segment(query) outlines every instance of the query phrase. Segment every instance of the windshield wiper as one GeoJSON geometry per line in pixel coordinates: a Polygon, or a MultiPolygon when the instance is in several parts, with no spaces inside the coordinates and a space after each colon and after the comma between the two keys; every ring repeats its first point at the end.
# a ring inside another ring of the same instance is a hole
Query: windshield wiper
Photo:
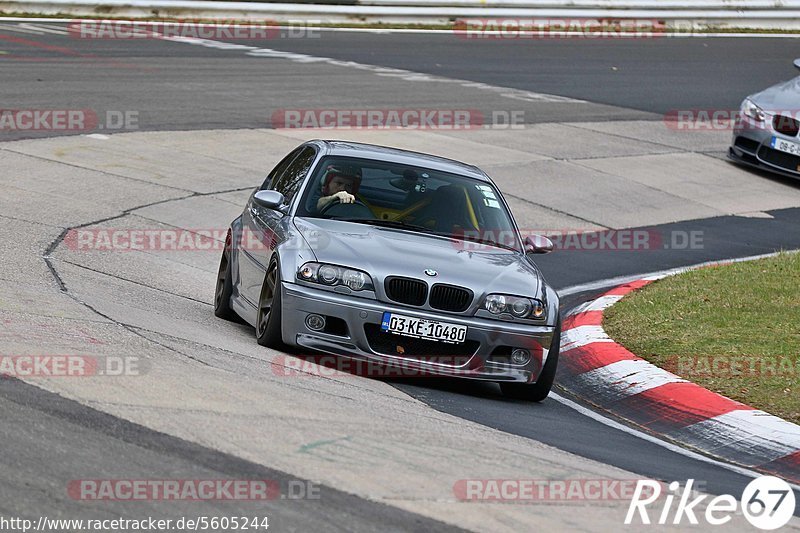
{"type": "Polygon", "coordinates": [[[336,220],[386,227],[410,230],[420,231],[433,234],[437,234],[432,230],[424,226],[411,224],[398,220],[376,219],[346,218],[337,218],[336,220]]]}

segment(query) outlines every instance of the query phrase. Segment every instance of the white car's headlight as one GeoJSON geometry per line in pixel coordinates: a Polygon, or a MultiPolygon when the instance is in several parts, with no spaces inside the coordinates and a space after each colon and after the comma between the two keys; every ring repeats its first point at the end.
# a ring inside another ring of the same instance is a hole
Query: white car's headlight
{"type": "Polygon", "coordinates": [[[483,308],[492,314],[499,316],[505,314],[509,314],[514,317],[519,318],[540,320],[546,317],[546,310],[541,300],[517,296],[500,294],[490,294],[484,299],[483,308]]]}
{"type": "Polygon", "coordinates": [[[358,270],[340,266],[328,264],[312,262],[307,262],[297,271],[297,278],[304,281],[308,281],[330,286],[342,285],[347,287],[354,291],[360,291],[365,290],[374,291],[374,286],[371,277],[366,273],[358,270]]]}
{"type": "Polygon", "coordinates": [[[758,122],[764,122],[766,118],[765,112],[748,98],[747,98],[742,102],[741,109],[741,113],[746,116],[758,122]]]}

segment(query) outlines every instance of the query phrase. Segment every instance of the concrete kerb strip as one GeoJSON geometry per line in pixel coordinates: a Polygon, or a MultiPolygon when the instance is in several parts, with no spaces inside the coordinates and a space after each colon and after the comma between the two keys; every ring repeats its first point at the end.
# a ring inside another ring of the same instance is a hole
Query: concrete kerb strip
{"type": "Polygon", "coordinates": [[[598,297],[570,311],[563,323],[561,365],[569,377],[561,386],[594,405],[663,438],[722,460],[767,474],[778,476],[796,484],[800,481],[800,426],[765,412],[715,393],[656,366],[635,355],[609,337],[602,328],[603,313],[626,295],[656,280],[692,269],[728,264],[739,261],[723,261],[644,276],[617,286],[598,297]]]}

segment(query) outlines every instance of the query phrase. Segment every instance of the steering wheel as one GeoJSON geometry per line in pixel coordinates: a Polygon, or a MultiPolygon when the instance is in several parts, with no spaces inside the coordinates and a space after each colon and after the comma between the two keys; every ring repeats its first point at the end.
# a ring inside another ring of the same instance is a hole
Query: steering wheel
{"type": "Polygon", "coordinates": [[[359,218],[370,219],[375,218],[375,215],[369,207],[361,201],[357,199],[352,203],[341,203],[340,200],[336,199],[321,209],[318,214],[321,215],[336,216],[350,218],[359,218]]]}

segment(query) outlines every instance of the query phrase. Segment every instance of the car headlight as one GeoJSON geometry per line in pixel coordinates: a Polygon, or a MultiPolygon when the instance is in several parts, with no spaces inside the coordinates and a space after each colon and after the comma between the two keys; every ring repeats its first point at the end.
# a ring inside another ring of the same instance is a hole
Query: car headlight
{"type": "Polygon", "coordinates": [[[517,318],[522,318],[538,320],[545,318],[546,310],[543,303],[537,299],[509,295],[497,294],[490,294],[484,299],[483,308],[492,314],[498,316],[505,314],[509,314],[517,318]]]}
{"type": "Polygon", "coordinates": [[[318,271],[318,280],[325,284],[330,285],[336,285],[339,277],[339,269],[331,265],[321,265],[318,271]]]}
{"type": "Polygon", "coordinates": [[[363,272],[346,268],[341,275],[341,280],[343,284],[356,291],[361,290],[370,283],[371,286],[371,280],[369,276],[363,272]]]}
{"type": "Polygon", "coordinates": [[[313,262],[309,262],[301,266],[297,273],[297,278],[304,281],[308,281],[330,286],[342,285],[347,287],[354,291],[358,291],[367,290],[374,291],[374,286],[371,277],[363,271],[335,265],[313,262]]]}
{"type": "Polygon", "coordinates": [[[765,112],[748,98],[747,98],[742,102],[741,109],[741,113],[746,116],[758,122],[764,122],[766,118],[765,112]]]}

